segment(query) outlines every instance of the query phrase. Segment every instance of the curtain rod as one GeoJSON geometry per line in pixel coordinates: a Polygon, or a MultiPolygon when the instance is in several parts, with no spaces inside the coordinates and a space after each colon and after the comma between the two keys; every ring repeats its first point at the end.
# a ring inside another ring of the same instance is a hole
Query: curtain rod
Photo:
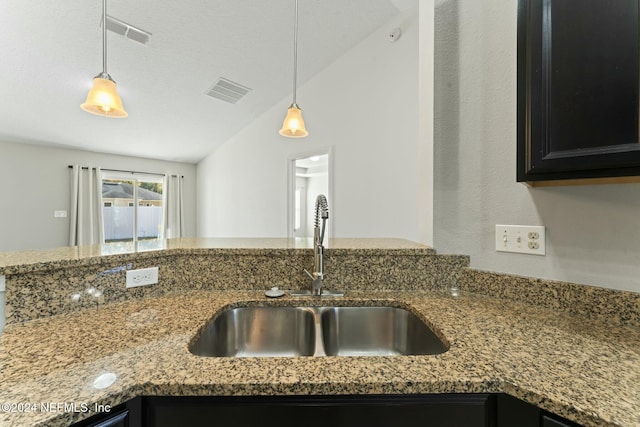
{"type": "MultiPolygon", "coordinates": [[[[166,174],[158,173],[142,172],[138,171],[122,170],[101,168],[101,170],[105,171],[114,172],[119,172],[135,174],[139,174],[158,175],[168,175],[166,174]]],[[[82,166],[81,169],[86,170],[90,169],[86,166],[82,166]]],[[[68,168],[71,169],[73,168],[73,165],[68,165],[68,168]]],[[[175,177],[179,175],[174,174],[172,175],[169,176],[175,177]]],[[[184,175],[181,175],[182,178],[184,178],[184,175]]]]}

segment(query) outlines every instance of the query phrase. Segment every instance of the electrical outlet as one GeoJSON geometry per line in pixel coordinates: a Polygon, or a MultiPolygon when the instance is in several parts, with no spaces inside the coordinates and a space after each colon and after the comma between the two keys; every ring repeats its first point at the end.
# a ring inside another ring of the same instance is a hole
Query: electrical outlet
{"type": "Polygon", "coordinates": [[[154,284],[158,283],[158,267],[153,267],[144,269],[128,270],[126,273],[126,288],[129,288],[154,284]]]}
{"type": "Polygon", "coordinates": [[[545,226],[539,226],[503,225],[495,225],[495,245],[496,251],[505,252],[509,252],[540,255],[546,255],[545,240],[545,226]]]}

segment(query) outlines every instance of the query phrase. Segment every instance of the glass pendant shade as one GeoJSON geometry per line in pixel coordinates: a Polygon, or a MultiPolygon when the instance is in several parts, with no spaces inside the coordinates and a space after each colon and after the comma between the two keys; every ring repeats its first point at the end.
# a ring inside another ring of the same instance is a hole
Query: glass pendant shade
{"type": "Polygon", "coordinates": [[[107,75],[99,75],[94,78],[94,84],[85,101],[81,106],[82,109],[90,113],[103,116],[117,118],[124,118],[129,115],[124,109],[121,99],[117,92],[116,83],[107,75]]]}
{"type": "Polygon", "coordinates": [[[295,104],[292,104],[289,108],[287,114],[283,123],[283,127],[279,132],[279,134],[286,137],[297,138],[306,137],[308,133],[305,127],[304,121],[302,117],[301,109],[295,104]]]}
{"type": "Polygon", "coordinates": [[[116,84],[107,72],[107,0],[102,0],[102,61],[103,69],[101,73],[94,77],[93,87],[89,92],[85,101],[81,106],[81,109],[87,112],[105,117],[124,118],[129,115],[124,109],[121,99],[117,92],[116,84]]]}

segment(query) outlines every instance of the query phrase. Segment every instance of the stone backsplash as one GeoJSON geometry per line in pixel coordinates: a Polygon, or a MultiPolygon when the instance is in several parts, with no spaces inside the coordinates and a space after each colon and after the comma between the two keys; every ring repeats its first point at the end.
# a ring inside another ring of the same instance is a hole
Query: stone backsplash
{"type": "MultiPolygon", "coordinates": [[[[298,245],[286,239],[233,239],[229,240],[182,239],[168,242],[165,250],[101,256],[100,249],[66,248],[49,252],[0,254],[0,274],[6,275],[6,325],[94,307],[100,305],[193,290],[266,290],[275,286],[285,290],[309,289],[310,281],[303,269],[313,268],[313,251],[306,244],[298,245]],[[159,266],[159,284],[126,289],[126,270],[159,266]]],[[[468,256],[452,255],[439,255],[431,248],[401,239],[335,239],[331,248],[325,250],[325,289],[347,291],[443,291],[454,285],[466,292],[525,303],[595,319],[603,318],[621,325],[640,326],[640,294],[597,287],[470,269],[468,256]]]]}
{"type": "MultiPolygon", "coordinates": [[[[266,290],[275,286],[285,290],[309,289],[310,281],[303,269],[313,269],[313,249],[205,249],[199,248],[117,255],[58,263],[51,261],[36,268],[30,267],[6,275],[6,325],[94,307],[98,305],[192,290],[266,290]],[[159,283],[150,286],[126,288],[126,270],[159,267],[159,283]]],[[[358,247],[354,248],[326,249],[325,254],[325,289],[348,291],[374,290],[378,291],[437,290],[447,286],[470,263],[467,256],[437,255],[430,248],[392,248],[382,249],[358,247]]]]}
{"type": "Polygon", "coordinates": [[[460,287],[468,292],[485,295],[500,299],[511,300],[577,315],[590,319],[605,319],[609,322],[630,326],[640,326],[640,293],[608,289],[599,287],[499,273],[472,269],[466,269],[461,275],[460,287]]]}

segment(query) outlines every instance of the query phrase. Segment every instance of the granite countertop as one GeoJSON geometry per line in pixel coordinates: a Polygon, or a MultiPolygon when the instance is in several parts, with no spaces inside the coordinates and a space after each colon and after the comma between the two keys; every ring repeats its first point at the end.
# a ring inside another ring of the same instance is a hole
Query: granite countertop
{"type": "MultiPolygon", "coordinates": [[[[135,245],[131,242],[119,242],[97,245],[62,247],[43,250],[31,250],[11,252],[0,252],[0,274],[14,274],[77,266],[98,264],[104,262],[105,257],[115,260],[128,259],[133,255],[138,259],[180,254],[209,254],[213,253],[234,255],[260,252],[265,255],[313,249],[313,240],[305,238],[176,238],[174,239],[143,241],[135,245]]],[[[363,253],[392,255],[395,253],[423,255],[436,253],[431,247],[404,239],[392,238],[330,238],[325,246],[328,253],[339,254],[347,252],[351,254],[363,253]]]]}
{"type": "MultiPolygon", "coordinates": [[[[416,313],[446,338],[451,346],[446,353],[432,356],[252,358],[210,358],[193,356],[186,347],[202,326],[220,310],[230,305],[314,305],[314,299],[267,299],[258,291],[193,291],[114,304],[10,326],[0,338],[0,403],[74,402],[92,407],[94,403],[116,405],[138,395],[222,395],[379,394],[462,392],[504,392],[587,426],[640,426],[640,332],[637,327],[624,327],[483,296],[466,294],[457,297],[435,292],[350,292],[346,297],[333,300],[323,298],[319,305],[352,305],[389,304],[407,308],[416,313]],[[93,385],[96,378],[106,372],[116,374],[116,381],[109,387],[97,390],[93,385]]],[[[91,414],[37,411],[26,413],[0,413],[0,426],[63,426],[91,414]]]]}

